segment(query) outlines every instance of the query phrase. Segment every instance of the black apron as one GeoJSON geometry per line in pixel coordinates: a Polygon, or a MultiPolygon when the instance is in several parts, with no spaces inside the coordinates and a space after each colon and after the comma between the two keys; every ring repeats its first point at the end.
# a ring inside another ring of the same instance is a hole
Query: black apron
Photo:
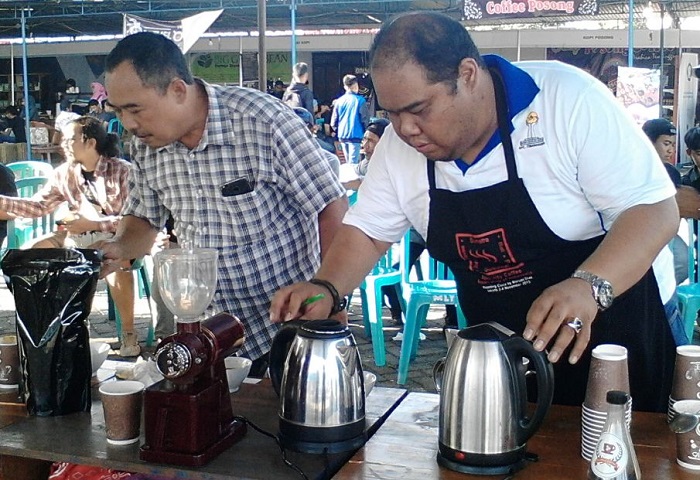
{"type": "MultiPolygon", "coordinates": [[[[567,241],[553,233],[538,212],[517,172],[508,119],[504,87],[498,71],[492,71],[496,93],[499,129],[506,160],[508,179],[492,186],[461,192],[454,192],[435,188],[435,162],[427,161],[430,201],[427,246],[431,256],[449,266],[457,282],[460,302],[469,325],[495,320],[519,334],[525,329],[526,315],[533,302],[544,289],[569,277],[576,269],[599,245],[604,236],[580,241],[567,241]]],[[[568,363],[569,348],[555,365],[555,404],[581,405],[585,396],[591,349],[606,342],[627,347],[631,394],[635,410],[665,412],[671,387],[675,357],[675,346],[659,293],[655,277],[651,268],[638,283],[617,298],[608,310],[598,314],[593,326],[591,340],[585,352],[575,366],[568,363]]]]}

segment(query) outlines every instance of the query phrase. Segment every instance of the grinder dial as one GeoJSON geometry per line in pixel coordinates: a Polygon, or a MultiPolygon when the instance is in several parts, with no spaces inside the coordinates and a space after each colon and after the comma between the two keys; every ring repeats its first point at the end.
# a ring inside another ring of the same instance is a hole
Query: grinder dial
{"type": "Polygon", "coordinates": [[[168,379],[174,379],[187,374],[192,364],[192,356],[188,348],[183,344],[176,342],[170,342],[161,347],[156,353],[156,362],[158,370],[168,379]]]}

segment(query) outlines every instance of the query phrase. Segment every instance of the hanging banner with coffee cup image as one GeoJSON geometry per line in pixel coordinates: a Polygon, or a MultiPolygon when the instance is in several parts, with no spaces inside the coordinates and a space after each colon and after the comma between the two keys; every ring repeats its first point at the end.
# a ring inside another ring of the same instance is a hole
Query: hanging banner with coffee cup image
{"type": "Polygon", "coordinates": [[[552,16],[579,16],[594,15],[598,13],[598,0],[471,0],[464,0],[462,8],[462,20],[480,20],[492,18],[506,19],[526,18],[552,16]]]}

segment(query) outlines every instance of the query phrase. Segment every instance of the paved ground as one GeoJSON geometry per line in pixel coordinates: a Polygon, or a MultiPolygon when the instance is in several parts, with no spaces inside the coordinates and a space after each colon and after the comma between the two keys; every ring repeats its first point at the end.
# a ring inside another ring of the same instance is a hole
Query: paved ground
{"type": "MultiPolygon", "coordinates": [[[[384,333],[386,349],[386,367],[377,367],[374,363],[371,343],[365,333],[362,325],[361,308],[358,294],[353,296],[350,312],[350,325],[360,349],[364,369],[377,375],[377,385],[392,387],[397,386],[396,382],[400,343],[391,339],[400,330],[392,324],[388,309],[384,311],[384,333]]],[[[442,328],[444,311],[442,307],[437,306],[429,312],[427,325],[423,332],[426,336],[419,348],[417,357],[411,365],[408,382],[404,387],[412,391],[435,391],[432,375],[433,364],[446,353],[446,344],[442,328]]],[[[115,325],[107,320],[107,301],[106,284],[100,280],[93,303],[93,307],[89,318],[91,338],[99,338],[111,344],[115,350],[119,348],[115,325]]],[[[14,298],[0,278],[0,334],[15,332],[15,321],[14,298]]],[[[146,299],[138,299],[136,305],[136,326],[140,339],[145,340],[147,328],[150,316],[146,299]]],[[[113,360],[123,360],[113,352],[109,358],[113,360]]],[[[144,349],[144,355],[152,354],[152,349],[144,349]]]]}

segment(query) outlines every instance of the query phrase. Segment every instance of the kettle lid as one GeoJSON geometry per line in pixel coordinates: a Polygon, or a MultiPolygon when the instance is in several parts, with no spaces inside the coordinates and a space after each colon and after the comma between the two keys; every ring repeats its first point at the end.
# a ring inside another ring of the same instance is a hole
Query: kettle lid
{"type": "Polygon", "coordinates": [[[513,331],[496,322],[488,322],[468,327],[459,332],[460,337],[468,340],[481,341],[490,341],[499,342],[507,339],[516,334],[513,331]]]}
{"type": "Polygon", "coordinates": [[[349,332],[348,326],[337,320],[329,319],[322,320],[316,320],[304,321],[300,326],[298,334],[305,337],[310,338],[326,339],[341,338],[347,336],[349,332]]]}

